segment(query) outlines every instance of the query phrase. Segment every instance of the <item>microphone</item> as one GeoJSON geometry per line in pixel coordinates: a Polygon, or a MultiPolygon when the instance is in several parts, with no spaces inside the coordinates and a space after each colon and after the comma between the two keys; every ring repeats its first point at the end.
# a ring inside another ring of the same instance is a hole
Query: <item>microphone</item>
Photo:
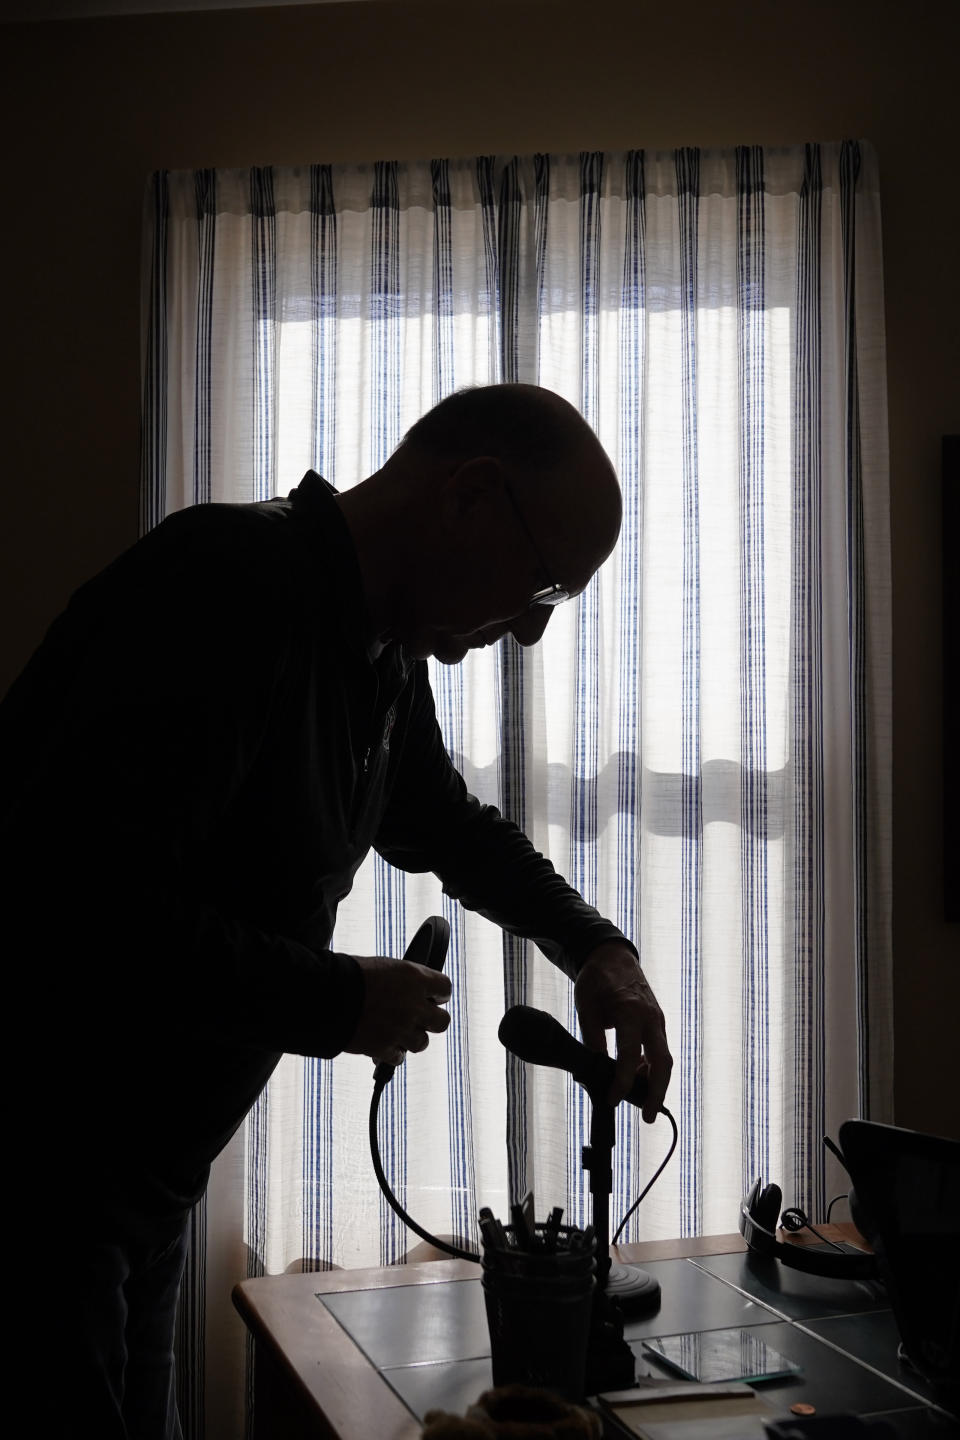
{"type": "MultiPolygon", "coordinates": [[[[564,1070],[586,1089],[594,1105],[605,1104],[615,1077],[616,1065],[610,1056],[589,1050],[548,1013],[523,1005],[517,1005],[506,1011],[498,1030],[498,1037],[505,1048],[526,1062],[564,1070]]],[[[641,1109],[647,1097],[647,1076],[639,1073],[624,1099],[641,1109]]]]}
{"type": "MultiPolygon", "coordinates": [[[[422,923],[404,953],[403,960],[424,965],[438,972],[443,970],[450,937],[450,926],[444,917],[434,915],[422,923]]],[[[387,1061],[379,1061],[374,1070],[374,1084],[382,1089],[391,1079],[396,1069],[395,1065],[387,1061]]]]}

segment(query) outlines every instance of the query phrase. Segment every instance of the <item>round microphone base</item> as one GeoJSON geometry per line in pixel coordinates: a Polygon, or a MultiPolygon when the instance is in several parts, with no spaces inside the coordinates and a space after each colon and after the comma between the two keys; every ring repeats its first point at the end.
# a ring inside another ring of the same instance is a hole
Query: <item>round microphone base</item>
{"type": "Polygon", "coordinates": [[[635,1312],[653,1310],[659,1307],[661,1291],[660,1282],[647,1272],[635,1266],[614,1261],[611,1265],[604,1289],[607,1296],[621,1307],[635,1312]]]}

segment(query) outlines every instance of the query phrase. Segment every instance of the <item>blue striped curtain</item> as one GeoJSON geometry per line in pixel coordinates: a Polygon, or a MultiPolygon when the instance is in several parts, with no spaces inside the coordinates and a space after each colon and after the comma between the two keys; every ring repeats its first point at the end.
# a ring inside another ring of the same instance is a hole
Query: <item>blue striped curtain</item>
{"type": "MultiPolygon", "coordinates": [[[[789,1200],[818,1215],[843,1183],[821,1141],[851,1114],[891,1118],[888,496],[879,205],[875,157],[867,144],[599,154],[156,174],[147,191],[144,261],[142,526],[184,505],[285,494],[311,466],[344,490],[379,466],[418,416],[455,387],[504,380],[539,382],[574,402],[597,432],[622,477],[625,521],[618,549],[577,603],[558,609],[541,646],[524,653],[510,641],[432,675],[446,745],[475,794],[502,807],[575,885],[634,940],[666,1014],[677,1066],[670,1098],[681,1128],[678,1156],[631,1224],[629,1239],[732,1231],[741,1195],[756,1175],[779,1179],[789,1200]]],[[[372,856],[339,915],[337,948],[398,955],[424,916],[444,912],[451,923],[451,1030],[400,1070],[381,1107],[381,1150],[399,1198],[432,1232],[470,1236],[478,1205],[501,1211],[528,1186],[581,1221],[590,1209],[579,1157],[588,1121],[581,1094],[557,1072],[527,1072],[499,1048],[494,1033],[504,1006],[526,999],[576,1026],[569,984],[535,952],[447,901],[434,877],[403,876],[372,856]]],[[[379,1196],[365,1147],[370,1062],[345,1055],[331,1064],[287,1056],[215,1174],[197,1219],[182,1312],[184,1414],[192,1436],[242,1433],[242,1343],[229,1308],[229,1280],[303,1267],[400,1261],[411,1240],[379,1196]]],[[[668,1136],[620,1113],[611,1216],[615,1224],[665,1150],[668,1136]]]]}

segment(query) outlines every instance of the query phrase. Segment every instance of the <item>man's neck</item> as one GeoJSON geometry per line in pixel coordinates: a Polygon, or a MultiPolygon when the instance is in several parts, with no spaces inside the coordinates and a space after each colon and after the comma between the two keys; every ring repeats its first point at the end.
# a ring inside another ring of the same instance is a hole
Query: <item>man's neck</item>
{"type": "Polygon", "coordinates": [[[396,576],[397,558],[404,550],[404,538],[383,508],[383,497],[377,485],[378,475],[335,497],[353,542],[362,582],[370,628],[367,637],[367,647],[371,660],[376,660],[392,639],[391,628],[394,617],[390,599],[396,576]]]}

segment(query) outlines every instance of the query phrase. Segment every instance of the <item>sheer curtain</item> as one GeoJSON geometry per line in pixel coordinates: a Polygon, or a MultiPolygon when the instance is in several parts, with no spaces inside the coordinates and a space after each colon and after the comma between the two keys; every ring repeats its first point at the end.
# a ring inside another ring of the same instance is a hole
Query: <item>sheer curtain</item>
{"type": "MultiPolygon", "coordinates": [[[[420,413],[455,387],[507,379],[536,382],[567,396],[594,427],[622,477],[625,519],[619,547],[580,600],[557,610],[540,647],[524,653],[511,641],[432,675],[446,745],[474,793],[501,806],[584,895],[632,937],[666,1014],[677,1067],[669,1099],[681,1127],[678,1154],[631,1224],[629,1239],[734,1230],[740,1196],[759,1173],[816,1216],[844,1184],[821,1140],[853,1113],[891,1119],[889,696],[890,652],[886,422],[879,207],[875,157],[867,144],[550,156],[156,174],[148,187],[144,255],[143,528],[183,505],[283,495],[312,467],[344,490],[378,467],[420,413]]],[[[523,999],[576,1026],[570,986],[541,956],[445,899],[435,878],[401,875],[372,855],[339,916],[337,949],[398,954],[426,915],[443,912],[451,922],[451,1030],[399,1071],[382,1108],[383,1147],[395,1188],[410,1212],[432,1231],[470,1235],[478,1205],[500,1211],[526,1187],[581,1220],[589,1204],[579,1159],[587,1118],[580,1092],[555,1071],[522,1072],[495,1040],[504,1006],[523,999]]],[[[236,1434],[218,1335],[233,1279],[323,1263],[351,1266],[397,1261],[412,1241],[380,1199],[365,1146],[371,1064],[346,1055],[329,1064],[287,1056],[214,1176],[207,1204],[197,1212],[181,1324],[190,1359],[184,1418],[200,1434],[205,1390],[209,1434],[236,1434]]],[[[670,1136],[621,1108],[611,1215],[615,1224],[665,1151],[670,1136]]]]}

